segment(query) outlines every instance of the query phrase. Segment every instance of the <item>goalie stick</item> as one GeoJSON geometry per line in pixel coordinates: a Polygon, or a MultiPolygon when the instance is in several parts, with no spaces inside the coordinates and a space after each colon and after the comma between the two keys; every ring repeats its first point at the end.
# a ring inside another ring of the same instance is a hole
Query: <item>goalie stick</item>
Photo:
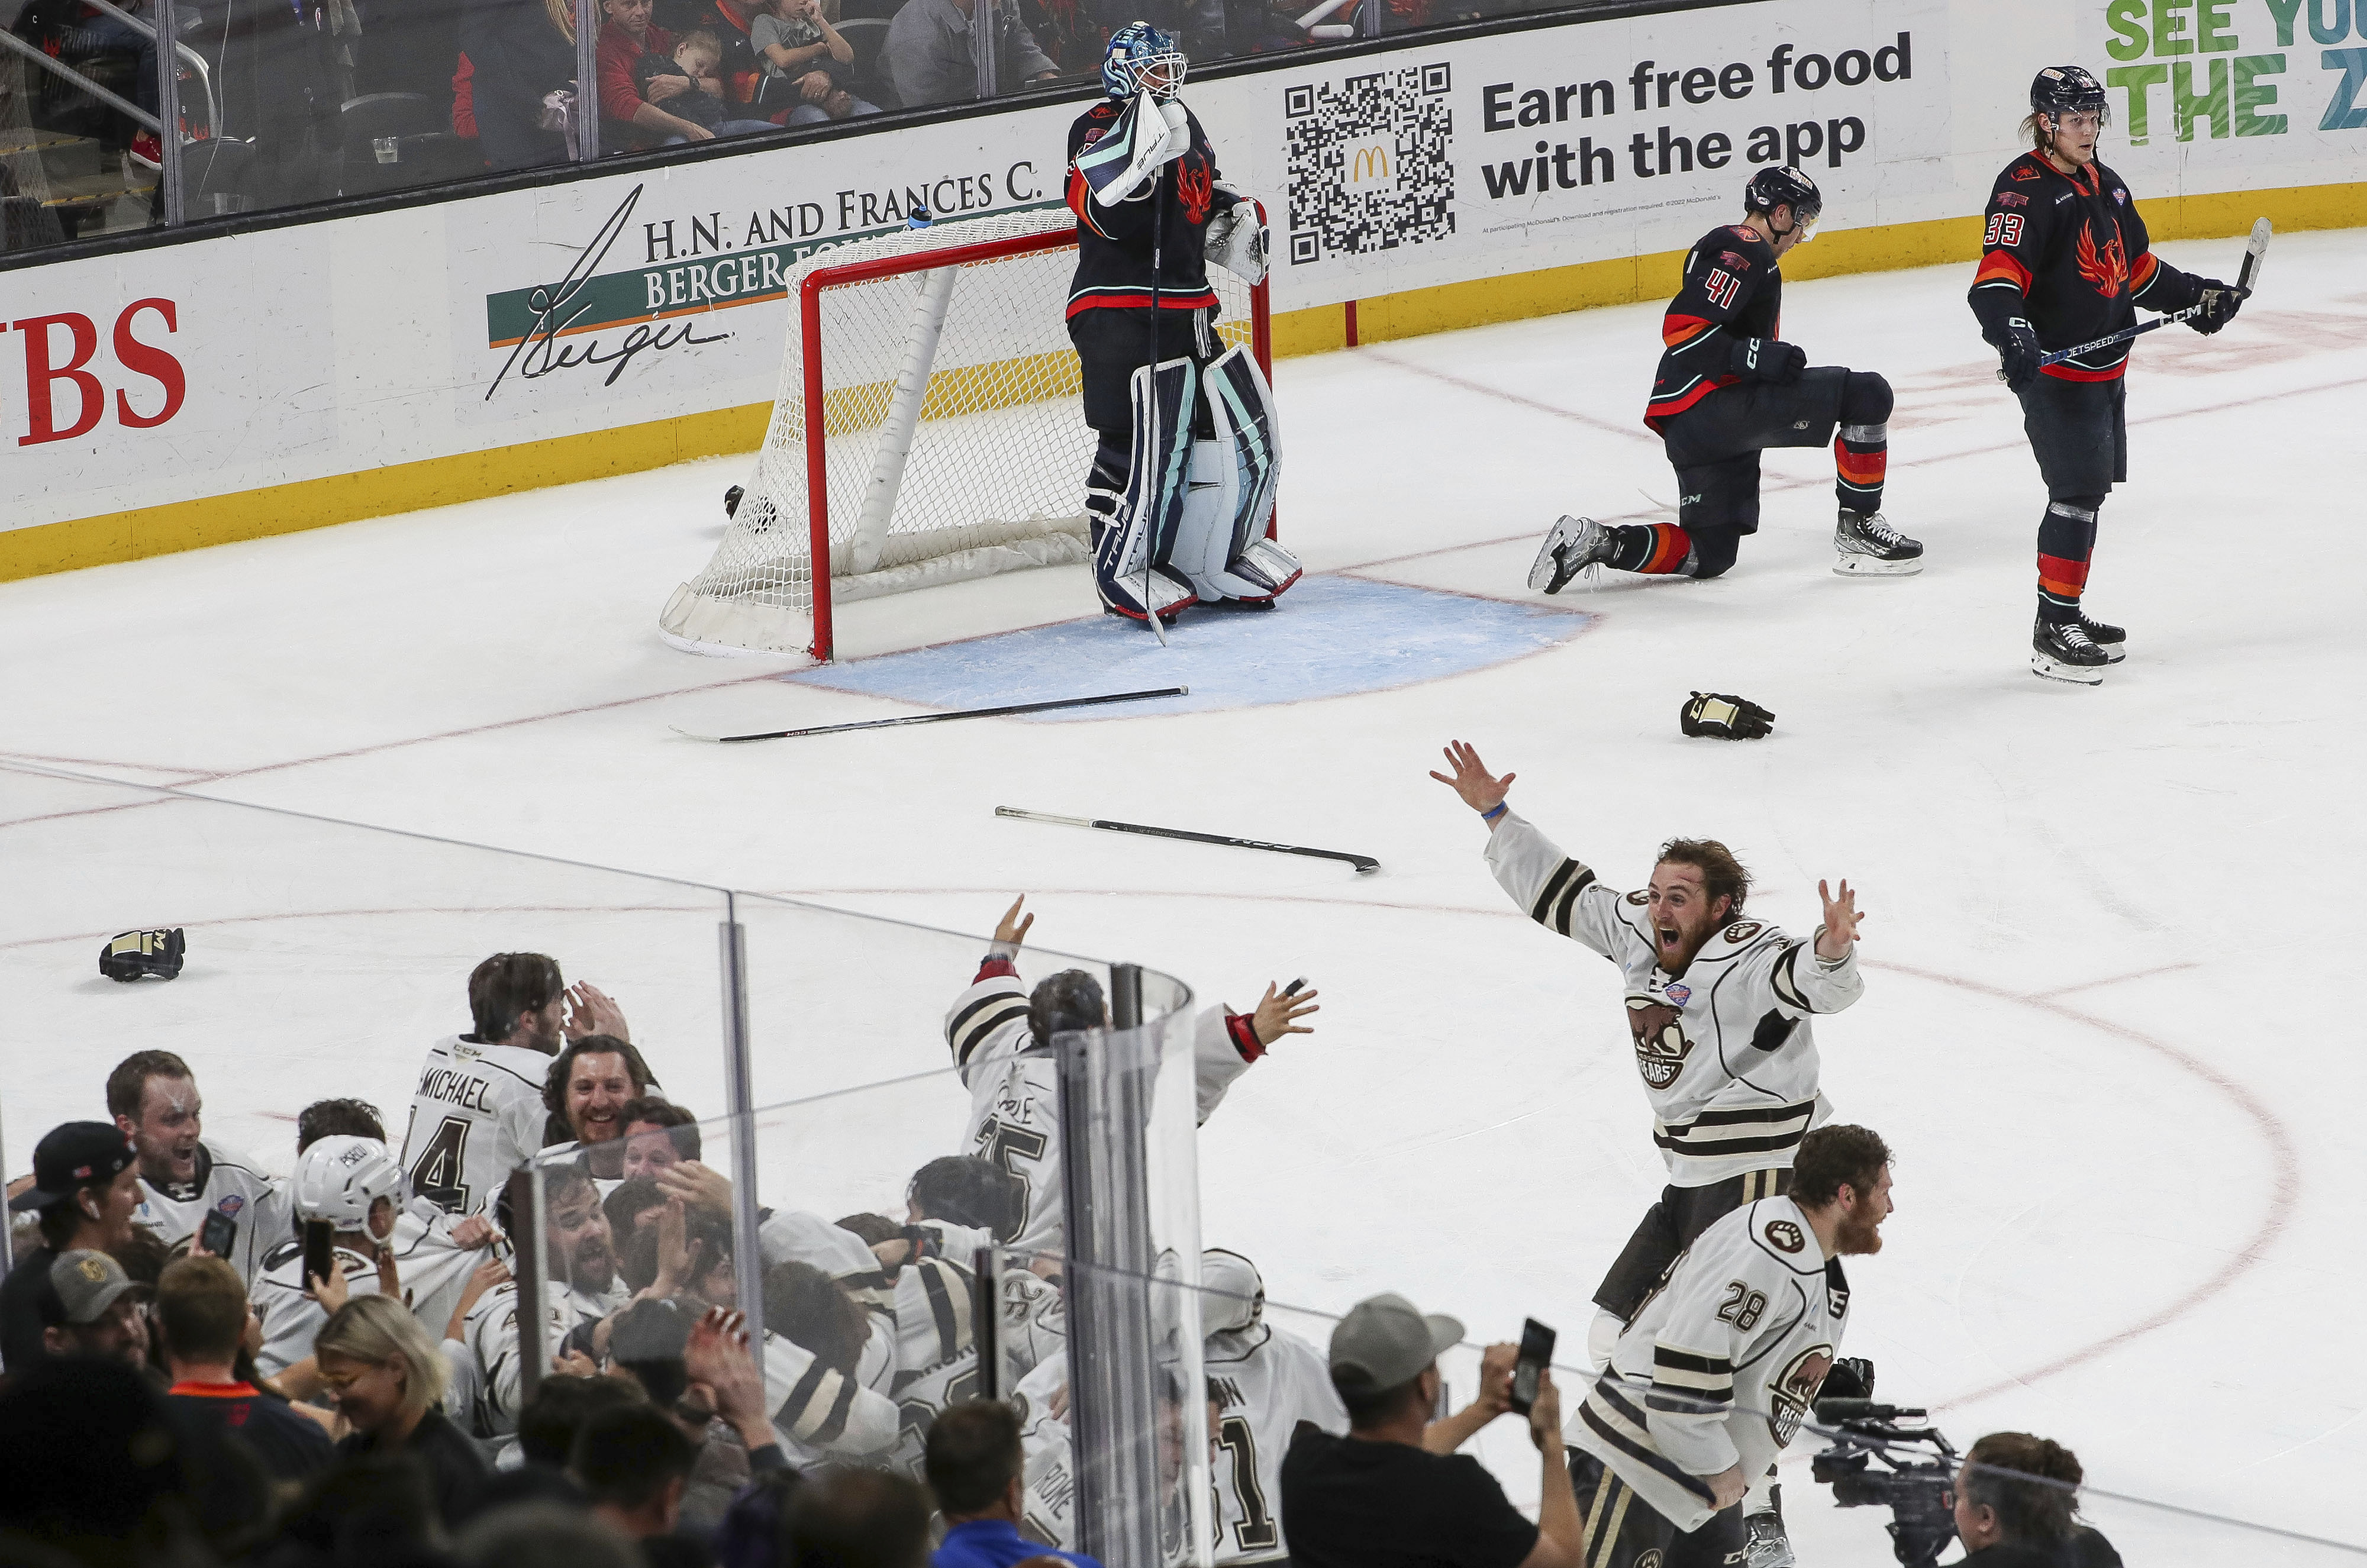
{"type": "Polygon", "coordinates": [[[1360,875],[1376,874],[1381,868],[1377,859],[1365,855],[1174,829],[1036,812],[1009,807],[996,807],[996,817],[1174,839],[1339,861],[1351,864],[1360,875]]]}
{"type": "Polygon", "coordinates": [[[767,732],[719,736],[698,733],[670,725],[674,732],[687,739],[719,743],[730,743],[805,737],[984,717],[1010,716],[1082,706],[1187,695],[1189,687],[1180,686],[949,712],[941,712],[767,732]]]}
{"type": "MultiPolygon", "coordinates": [[[[2199,311],[2199,304],[2107,335],[2089,343],[2043,355],[2039,362],[2042,368],[2052,367],[2086,353],[2130,340],[2171,324],[2186,321],[2199,311]]],[[[2272,233],[2270,220],[2264,217],[2257,220],[2249,236],[2236,288],[2238,298],[2248,299],[2257,285],[2259,270],[2272,233]]],[[[2002,368],[1997,373],[1999,380],[2007,379],[2002,368]]]]}

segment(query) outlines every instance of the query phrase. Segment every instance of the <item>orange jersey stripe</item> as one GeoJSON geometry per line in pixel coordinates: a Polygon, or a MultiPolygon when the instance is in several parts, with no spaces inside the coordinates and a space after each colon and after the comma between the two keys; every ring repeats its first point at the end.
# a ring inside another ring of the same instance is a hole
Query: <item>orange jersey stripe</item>
{"type": "Polygon", "coordinates": [[[1643,574],[1670,574],[1681,565],[1692,547],[1691,536],[1682,527],[1662,525],[1654,526],[1654,552],[1640,570],[1643,574]]]}
{"type": "Polygon", "coordinates": [[[1991,251],[1985,255],[1976,275],[1975,288],[2002,280],[2027,293],[2032,280],[2030,270],[2010,254],[1999,251],[1991,251]]]}
{"type": "Polygon", "coordinates": [[[2157,260],[2149,251],[2136,259],[2130,268],[2130,281],[2133,292],[2142,292],[2154,278],[2158,269],[2157,260]]]}
{"type": "Polygon", "coordinates": [[[2077,598],[2081,594],[2090,571],[2090,562],[2073,561],[2041,553],[2037,558],[2040,587],[2045,592],[2067,598],[2077,598]]]}
{"type": "Polygon", "coordinates": [[[1670,313],[1665,317],[1663,329],[1664,347],[1674,348],[1696,337],[1712,327],[1713,323],[1704,318],[1670,313]]]}
{"type": "Polygon", "coordinates": [[[1883,483],[1886,474],[1886,451],[1869,454],[1858,454],[1848,451],[1845,447],[1837,447],[1836,457],[1837,469],[1841,479],[1854,485],[1870,486],[1883,483]]]}

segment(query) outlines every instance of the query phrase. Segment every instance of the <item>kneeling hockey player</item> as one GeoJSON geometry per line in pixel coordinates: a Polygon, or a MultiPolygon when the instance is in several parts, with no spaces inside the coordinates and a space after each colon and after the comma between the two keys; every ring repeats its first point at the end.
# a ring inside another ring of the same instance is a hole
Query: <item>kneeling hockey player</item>
{"type": "Polygon", "coordinates": [[[1531,587],[1557,594],[1581,570],[1597,565],[1644,574],[1714,578],[1727,571],[1736,560],[1739,538],[1758,529],[1761,454],[1764,448],[1833,446],[1837,467],[1836,574],[1892,577],[1920,571],[1923,546],[1891,530],[1880,511],[1893,391],[1881,375],[1837,367],[1809,367],[1804,350],[1780,339],[1783,255],[1812,236],[1822,206],[1815,182],[1794,167],[1760,170],[1747,186],[1745,220],[1705,234],[1687,254],[1682,288],[1664,313],[1662,353],[1644,423],[1662,437],[1679,488],[1678,523],[1614,526],[1565,515],[1551,529],[1529,574],[1531,587]]]}
{"type": "Polygon", "coordinates": [[[1298,561],[1264,535],[1273,504],[1277,454],[1273,398],[1253,357],[1240,346],[1220,354],[1213,325],[1218,300],[1205,270],[1210,259],[1253,285],[1264,276],[1266,232],[1252,201],[1218,180],[1213,151],[1200,125],[1178,97],[1187,63],[1170,34],[1138,21],[1112,35],[1101,73],[1107,96],[1071,125],[1067,202],[1078,219],[1079,256],[1067,310],[1069,332],[1082,359],[1084,419],[1100,438],[1087,482],[1097,588],[1107,609],[1138,619],[1173,616],[1189,604],[1229,600],[1265,608],[1301,574],[1298,561]]]}

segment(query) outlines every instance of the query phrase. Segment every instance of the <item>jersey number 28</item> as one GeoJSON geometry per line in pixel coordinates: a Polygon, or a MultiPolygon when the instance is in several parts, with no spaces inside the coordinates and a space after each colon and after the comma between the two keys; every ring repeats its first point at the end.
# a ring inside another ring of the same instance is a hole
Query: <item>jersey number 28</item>
{"type": "Polygon", "coordinates": [[[1751,1331],[1768,1306],[1768,1296],[1740,1280],[1733,1280],[1726,1288],[1726,1295],[1716,1315],[1745,1332],[1751,1331]]]}

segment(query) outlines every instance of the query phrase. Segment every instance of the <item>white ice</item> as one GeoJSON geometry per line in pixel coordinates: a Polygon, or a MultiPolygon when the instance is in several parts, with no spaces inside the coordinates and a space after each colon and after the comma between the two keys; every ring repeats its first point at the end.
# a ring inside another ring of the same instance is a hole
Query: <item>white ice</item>
{"type": "MultiPolygon", "coordinates": [[[[1615,884],[1639,884],[1662,837],[1721,836],[1758,872],[1753,912],[1805,931],[1820,877],[1849,877],[1868,909],[1864,1001],[1819,1029],[1829,1097],[1896,1146],[1898,1209],[1880,1256],[1855,1260],[1852,1352],[1875,1359],[1885,1398],[1931,1406],[1957,1443],[2007,1427],[2068,1442],[2102,1488],[2361,1544],[2362,1228],[2359,763],[2361,470],[2367,309],[2354,231],[2279,237],[2260,297],[2216,339],[2173,328],[2139,344],[2129,388],[2132,479],[2106,506],[2089,604],[2134,649],[2100,690],[2041,682],[2025,667],[2041,485],[1952,267],[1795,285],[1783,329],[1818,361],[1883,369],[1898,388],[1887,514],[1930,547],[1922,576],[1868,583],[1829,574],[1829,456],[1771,453],[1765,523],[1726,580],[1572,589],[1598,624],[1552,652],[1411,689],[1256,710],[1052,725],[992,722],[723,750],[668,734],[881,717],[901,705],[767,681],[790,661],[699,661],[659,644],[657,608],[710,551],[736,458],[0,587],[0,750],[119,777],[983,931],[1014,891],[1030,890],[1042,943],[1149,963],[1243,1006],[1265,980],[1312,977],[1321,1028],[1251,1071],[1200,1139],[1206,1239],[1256,1258],[1276,1300],[1334,1311],[1388,1288],[1505,1339],[1532,1314],[1581,1342],[1592,1284],[1661,1181],[1608,967],[1515,916],[1485,873],[1480,826],[1425,772],[1455,736],[1520,775],[1515,804],[1615,884]],[[1378,854],[1379,878],[1278,857],[997,822],[996,804],[1192,826],[1378,854]],[[1773,739],[1733,748],[1680,738],[1675,710],[1692,688],[1742,692],[1780,716],[1773,739]]],[[[362,1094],[401,1117],[421,1049],[464,1024],[465,968],[497,944],[545,948],[620,999],[684,1100],[719,1112],[713,897],[185,805],[66,818],[86,792],[0,772],[0,964],[8,1168],[56,1121],[98,1112],[107,1067],[135,1047],[169,1045],[196,1064],[212,1132],[285,1167],[293,1111],[323,1093],[362,1094]],[[101,936],[157,921],[192,929],[191,972],[176,985],[115,988],[91,972],[101,936]]],[[[1310,568],[1518,600],[1536,536],[1562,510],[1637,517],[1671,498],[1671,473],[1637,416],[1658,347],[1656,302],[1285,361],[1283,531],[1310,568]]],[[[768,912],[754,939],[764,1099],[940,1066],[933,1021],[980,947],[768,912]],[[835,1021],[909,1021],[899,1045],[849,1055],[835,1021]]],[[[1062,570],[850,606],[842,637],[853,657],[1090,612],[1089,583],[1062,570]]],[[[2333,1551],[2099,1501],[2090,1511],[2136,1563],[2331,1561],[2333,1551]]],[[[1786,1495],[1806,1564],[1887,1562],[1877,1513],[1829,1510],[1795,1451],[1786,1495]]],[[[907,1089],[912,1142],[949,1143],[962,1101],[941,1078],[907,1089]]],[[[1484,1452],[1531,1499],[1535,1460],[1507,1427],[1484,1452]]],[[[2179,265],[2232,276],[2237,241],[2165,245],[2179,265]]],[[[864,1201],[894,1202],[902,1149],[861,1173],[864,1201]]]]}

